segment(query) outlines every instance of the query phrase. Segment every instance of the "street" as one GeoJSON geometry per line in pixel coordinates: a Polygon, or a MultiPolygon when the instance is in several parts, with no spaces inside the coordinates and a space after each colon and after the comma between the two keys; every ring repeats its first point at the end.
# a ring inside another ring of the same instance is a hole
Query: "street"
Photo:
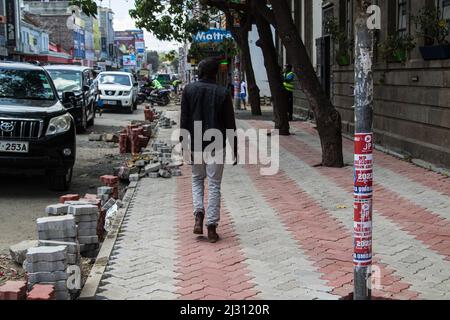
{"type": "Polygon", "coordinates": [[[123,162],[124,157],[120,156],[118,144],[112,143],[89,141],[89,133],[115,133],[134,120],[143,120],[143,111],[141,107],[133,114],[117,113],[103,113],[102,117],[97,116],[94,127],[90,127],[86,133],[77,135],[77,157],[70,191],[62,193],[49,191],[44,176],[1,176],[0,192],[1,196],[0,217],[0,254],[8,253],[8,248],[18,242],[29,239],[36,239],[36,219],[45,215],[44,210],[50,204],[57,203],[61,194],[72,193],[83,195],[87,193],[96,193],[97,188],[100,184],[99,176],[112,173],[113,168],[123,162]]]}

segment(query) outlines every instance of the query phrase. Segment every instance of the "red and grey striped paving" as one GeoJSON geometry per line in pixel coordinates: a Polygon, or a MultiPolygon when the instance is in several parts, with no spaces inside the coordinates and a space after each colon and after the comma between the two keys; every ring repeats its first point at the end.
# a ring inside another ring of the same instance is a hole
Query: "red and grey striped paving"
{"type": "MultiPolygon", "coordinates": [[[[287,299],[338,299],[349,295],[353,289],[352,238],[353,214],[352,192],[353,182],[352,168],[337,169],[314,167],[320,160],[320,143],[313,126],[303,123],[293,123],[296,135],[288,137],[280,137],[280,147],[271,149],[280,152],[280,169],[277,175],[261,176],[259,165],[242,165],[226,168],[223,182],[221,223],[218,231],[221,239],[217,244],[209,244],[205,238],[192,235],[193,223],[190,166],[183,167],[183,176],[169,180],[144,179],[139,182],[136,199],[142,203],[135,205],[128,214],[129,223],[122,227],[121,239],[104,281],[102,298],[119,299],[287,299]],[[163,258],[162,264],[155,260],[154,256],[163,258]],[[142,220],[132,222],[133,218],[142,220]]],[[[375,153],[374,265],[374,295],[381,298],[398,299],[450,299],[450,181],[446,178],[379,152],[375,153]]],[[[258,121],[238,121],[241,128],[270,128],[273,123],[258,121]]],[[[346,160],[351,163],[352,141],[344,141],[346,160]]],[[[170,133],[163,130],[162,135],[168,137],[170,133]]],[[[250,139],[249,144],[256,144],[255,140],[250,139]]]]}

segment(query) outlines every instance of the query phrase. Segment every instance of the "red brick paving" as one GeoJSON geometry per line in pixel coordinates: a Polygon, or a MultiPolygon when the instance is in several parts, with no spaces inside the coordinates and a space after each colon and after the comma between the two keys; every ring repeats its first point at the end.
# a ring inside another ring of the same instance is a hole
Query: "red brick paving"
{"type": "Polygon", "coordinates": [[[207,231],[204,227],[205,237],[199,237],[193,234],[193,226],[194,222],[191,189],[190,167],[183,167],[183,176],[178,178],[177,185],[178,227],[178,237],[179,247],[177,251],[180,258],[177,265],[179,274],[177,286],[181,288],[176,292],[181,295],[181,299],[228,300],[232,299],[237,300],[255,298],[258,292],[254,289],[255,285],[249,275],[249,271],[245,263],[245,258],[241,252],[237,236],[233,229],[233,224],[226,210],[222,209],[219,233],[220,241],[214,244],[207,243],[207,231]]]}

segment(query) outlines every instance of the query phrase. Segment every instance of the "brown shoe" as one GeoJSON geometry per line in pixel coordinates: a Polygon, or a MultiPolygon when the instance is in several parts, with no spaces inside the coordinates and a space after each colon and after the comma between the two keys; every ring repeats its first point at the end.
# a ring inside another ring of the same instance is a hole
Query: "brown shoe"
{"type": "Polygon", "coordinates": [[[214,225],[210,225],[206,228],[208,228],[208,238],[209,242],[214,243],[216,243],[219,239],[219,237],[216,231],[217,227],[217,226],[214,225]]]}
{"type": "Polygon", "coordinates": [[[203,229],[204,213],[202,212],[197,212],[195,218],[194,234],[202,235],[203,233],[203,229]]]}

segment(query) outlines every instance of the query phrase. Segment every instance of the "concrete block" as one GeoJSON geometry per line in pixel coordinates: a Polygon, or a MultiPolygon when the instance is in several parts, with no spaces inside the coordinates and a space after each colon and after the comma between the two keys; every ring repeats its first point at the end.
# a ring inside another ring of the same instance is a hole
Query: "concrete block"
{"type": "Polygon", "coordinates": [[[113,193],[113,189],[112,187],[102,186],[97,189],[97,195],[100,196],[107,194],[107,195],[111,195],[113,193]]]}
{"type": "Polygon", "coordinates": [[[28,263],[26,260],[24,263],[25,269],[27,273],[48,272],[65,271],[67,267],[67,263],[65,259],[64,261],[50,262],[46,262],[28,263]]]}
{"type": "Polygon", "coordinates": [[[66,246],[68,255],[69,254],[79,254],[80,248],[78,243],[74,242],[51,241],[48,240],[39,240],[38,242],[38,246],[48,247],[57,246],[66,246]]]}
{"type": "Polygon", "coordinates": [[[136,166],[141,168],[145,167],[146,163],[146,161],[144,160],[139,160],[135,162],[135,164],[136,166]]]}
{"type": "Polygon", "coordinates": [[[99,245],[98,243],[95,243],[91,244],[80,244],[80,250],[83,254],[84,253],[91,251],[97,251],[99,249],[99,245]]]}
{"type": "Polygon", "coordinates": [[[171,174],[168,170],[162,169],[160,170],[159,171],[159,175],[164,178],[171,178],[171,174]]]}
{"type": "Polygon", "coordinates": [[[78,225],[78,227],[80,223],[89,222],[96,222],[98,219],[99,215],[97,212],[96,214],[86,215],[75,216],[75,220],[78,225]]]}
{"type": "Polygon", "coordinates": [[[150,173],[154,172],[158,172],[162,167],[160,162],[156,162],[158,163],[153,163],[146,166],[145,167],[145,173],[149,174],[150,173]]]}
{"type": "Polygon", "coordinates": [[[67,255],[67,246],[53,246],[51,247],[36,247],[28,249],[26,256],[27,263],[48,262],[53,262],[62,261],[66,259],[67,255]]]}
{"type": "Polygon", "coordinates": [[[78,237],[85,237],[96,236],[97,234],[97,229],[79,229],[78,232],[78,237]]]}
{"type": "Polygon", "coordinates": [[[68,207],[70,207],[66,204],[53,204],[55,205],[50,205],[46,207],[45,212],[48,216],[57,216],[66,215],[68,212],[68,207]]]}
{"type": "Polygon", "coordinates": [[[67,264],[70,265],[78,265],[80,262],[80,254],[67,254],[67,264]]]}
{"type": "Polygon", "coordinates": [[[151,178],[159,178],[159,173],[157,172],[152,172],[147,175],[151,178]]]}
{"type": "Polygon", "coordinates": [[[171,172],[172,176],[182,176],[182,171],[179,169],[172,169],[171,172]]]}
{"type": "Polygon", "coordinates": [[[118,143],[119,141],[119,136],[115,134],[104,134],[103,137],[103,141],[113,143],[118,143]]]}
{"type": "Polygon", "coordinates": [[[89,141],[101,141],[103,140],[103,136],[102,134],[98,134],[92,133],[89,136],[89,141]]]}
{"type": "Polygon", "coordinates": [[[111,198],[112,199],[110,199],[103,205],[102,209],[107,211],[108,210],[116,204],[117,202],[116,200],[111,198]]]}
{"type": "Polygon", "coordinates": [[[41,240],[50,240],[59,241],[63,240],[64,241],[68,239],[72,239],[76,238],[77,234],[76,226],[75,228],[68,230],[53,230],[39,231],[38,234],[38,239],[41,240]]]}
{"type": "MultiPolygon", "coordinates": [[[[97,220],[92,222],[80,222],[78,225],[78,229],[96,229],[98,224],[97,220]]],[[[80,243],[81,245],[81,242],[80,243]]]]}
{"type": "Polygon", "coordinates": [[[68,274],[64,271],[59,271],[55,272],[44,272],[28,273],[28,282],[32,284],[40,283],[45,282],[49,282],[64,281],[68,279],[68,274]]]}
{"type": "Polygon", "coordinates": [[[68,213],[75,216],[84,215],[89,215],[98,213],[98,207],[90,204],[86,205],[70,205],[69,208],[68,213]]]}
{"type": "Polygon", "coordinates": [[[36,240],[26,240],[28,241],[23,241],[17,244],[10,247],[9,252],[10,250],[11,259],[16,263],[20,265],[24,264],[23,263],[26,259],[26,255],[29,248],[36,247],[38,246],[38,241],[36,240]]]}
{"type": "Polygon", "coordinates": [[[81,200],[73,201],[68,201],[64,204],[70,205],[68,206],[75,205],[92,205],[91,201],[86,199],[83,200],[79,199],[81,200]]]}
{"type": "Polygon", "coordinates": [[[82,236],[78,237],[78,238],[80,245],[83,244],[97,244],[99,242],[98,237],[97,235],[93,236],[82,236]]]}
{"type": "Polygon", "coordinates": [[[129,181],[134,182],[139,181],[139,174],[131,174],[129,177],[129,181]]]}
{"type": "Polygon", "coordinates": [[[70,231],[74,230],[76,226],[74,218],[71,216],[57,216],[55,217],[50,217],[38,218],[37,221],[37,230],[40,231],[70,231]]]}

